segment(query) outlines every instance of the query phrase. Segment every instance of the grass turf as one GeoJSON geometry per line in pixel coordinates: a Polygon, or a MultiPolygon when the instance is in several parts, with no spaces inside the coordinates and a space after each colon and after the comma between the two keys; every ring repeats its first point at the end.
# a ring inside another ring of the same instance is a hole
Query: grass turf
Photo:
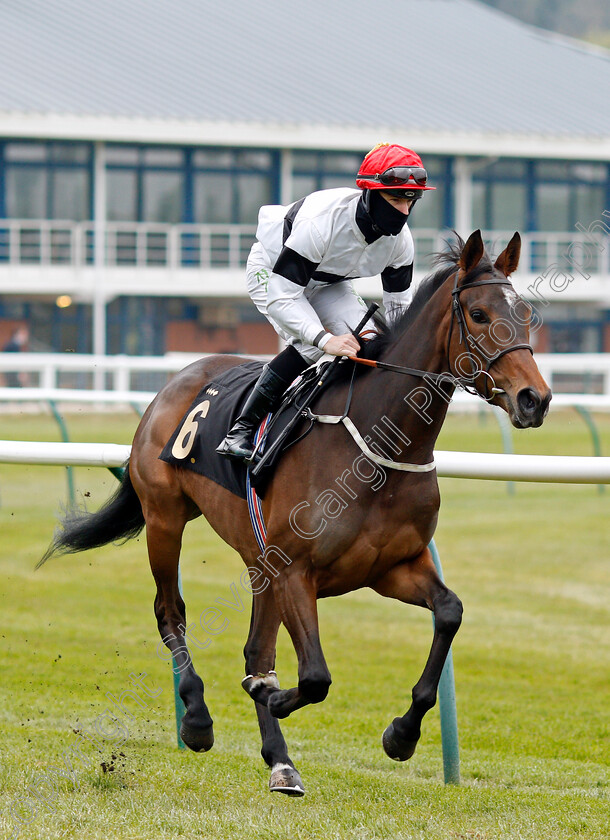
{"type": "MultiPolygon", "coordinates": [[[[465,619],[454,645],[463,784],[459,787],[443,786],[438,710],[428,714],[415,757],[402,766],[389,761],[382,752],[379,735],[392,717],[406,710],[410,689],[421,673],[431,638],[430,615],[363,591],[319,603],[322,640],[334,682],[326,702],[297,712],[281,725],[308,791],[303,801],[269,795],[253,706],[238,684],[243,672],[241,650],[247,634],[249,598],[239,586],[242,563],[200,519],[187,528],[182,561],[183,587],[191,621],[220,598],[240,606],[229,588],[236,583],[243,610],[222,609],[230,623],[205,651],[193,652],[215,723],[217,741],[211,753],[198,755],[176,749],[170,666],[156,655],[158,641],[152,607],[154,592],[143,539],[74,557],[56,558],[37,573],[32,568],[48,544],[66,484],[63,469],[4,465],[0,467],[2,655],[1,706],[3,760],[0,772],[0,837],[49,838],[235,838],[251,835],[274,838],[494,838],[607,838],[610,824],[609,714],[610,658],[608,558],[608,493],[600,494],[594,486],[517,485],[512,496],[503,483],[441,480],[443,503],[436,539],[448,583],[465,602],[465,619]],[[102,715],[130,685],[130,674],[144,674],[153,698],[140,691],[144,706],[131,698],[113,723],[102,715]],[[80,761],[73,752],[73,778],[57,779],[52,770],[75,744],[83,745],[80,761]],[[78,735],[97,731],[102,752],[96,752],[78,735]]],[[[516,452],[591,454],[590,443],[582,420],[571,412],[557,412],[540,430],[513,434],[516,452]]],[[[450,417],[438,447],[499,452],[500,434],[492,418],[450,417]]],[[[137,421],[128,415],[69,415],[68,424],[74,440],[129,442],[137,421]]],[[[0,438],[57,440],[54,422],[45,416],[0,416],[0,438]]],[[[115,479],[105,470],[78,468],[75,477],[81,497],[93,508],[114,488],[115,479]]],[[[296,668],[291,643],[281,633],[277,666],[283,685],[295,684],[296,668]]],[[[598,418],[605,453],[610,453],[610,421],[598,418]]]]}

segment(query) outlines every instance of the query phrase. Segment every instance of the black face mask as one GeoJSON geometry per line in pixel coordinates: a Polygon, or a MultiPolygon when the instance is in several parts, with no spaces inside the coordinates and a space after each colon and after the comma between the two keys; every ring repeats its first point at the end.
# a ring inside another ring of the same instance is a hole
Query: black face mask
{"type": "Polygon", "coordinates": [[[365,206],[372,221],[374,226],[380,230],[383,235],[398,235],[407,222],[408,216],[403,214],[382,196],[380,190],[367,190],[368,196],[365,197],[365,206]]]}

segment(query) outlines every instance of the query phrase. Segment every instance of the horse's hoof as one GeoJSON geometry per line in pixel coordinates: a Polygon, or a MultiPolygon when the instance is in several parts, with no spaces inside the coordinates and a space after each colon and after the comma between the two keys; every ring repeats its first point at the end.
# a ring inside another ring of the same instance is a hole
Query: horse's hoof
{"type": "Polygon", "coordinates": [[[214,739],[213,726],[201,727],[196,727],[189,724],[183,719],[180,726],[180,736],[185,745],[190,749],[196,752],[205,752],[210,750],[214,743],[214,739]]]}
{"type": "Polygon", "coordinates": [[[280,792],[290,796],[303,796],[305,792],[304,786],[298,771],[289,765],[283,764],[278,764],[273,767],[270,779],[269,786],[271,792],[280,792]]]}
{"type": "Polygon", "coordinates": [[[396,761],[406,761],[414,754],[419,738],[419,734],[416,739],[407,741],[398,738],[393,721],[386,729],[383,734],[382,739],[383,748],[388,757],[396,761]]]}

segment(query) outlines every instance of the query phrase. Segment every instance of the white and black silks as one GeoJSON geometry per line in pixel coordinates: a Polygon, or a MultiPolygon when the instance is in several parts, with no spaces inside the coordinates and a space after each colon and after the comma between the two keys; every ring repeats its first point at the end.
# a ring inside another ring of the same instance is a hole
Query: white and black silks
{"type": "Polygon", "coordinates": [[[247,277],[248,290],[256,306],[271,322],[278,332],[297,347],[302,354],[305,347],[322,349],[332,334],[341,334],[332,325],[339,307],[344,322],[357,324],[366,308],[352,289],[351,279],[381,275],[386,318],[410,304],[414,253],[413,239],[407,224],[407,218],[380,196],[369,198],[372,191],[344,188],[316,192],[288,206],[275,205],[265,206],[260,209],[255,243],[248,258],[247,277]]]}

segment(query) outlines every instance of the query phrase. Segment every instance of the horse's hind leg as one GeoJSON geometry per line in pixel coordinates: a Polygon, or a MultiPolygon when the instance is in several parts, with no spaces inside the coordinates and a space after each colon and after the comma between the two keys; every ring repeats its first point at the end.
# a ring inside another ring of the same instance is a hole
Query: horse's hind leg
{"type": "Polygon", "coordinates": [[[203,699],[204,686],[202,681],[195,671],[185,640],[186,626],[185,604],[179,592],[178,570],[182,533],[187,520],[184,515],[168,506],[162,515],[148,512],[146,524],[147,545],[152,572],[157,585],[154,607],[161,638],[172,653],[174,667],[180,674],[178,690],[187,710],[181,722],[180,735],[185,744],[194,751],[207,751],[214,745],[213,722],[203,699]]]}
{"type": "Polygon", "coordinates": [[[398,761],[405,761],[413,755],[421,733],[421,722],[427,711],[435,705],[439,680],[452,641],[461,623],[462,605],[458,597],[442,583],[437,573],[429,550],[425,549],[419,557],[401,564],[390,571],[375,584],[374,589],[384,596],[392,597],[407,603],[429,608],[433,611],[435,620],[434,634],[431,648],[423,673],[412,691],[412,704],[404,716],[395,718],[383,733],[383,747],[389,757],[398,761]]]}
{"type": "Polygon", "coordinates": [[[280,688],[274,671],[276,650],[276,642],[280,621],[272,592],[269,587],[265,592],[254,595],[249,635],[244,651],[247,675],[243,683],[245,689],[254,699],[259,693],[263,702],[255,702],[262,742],[261,755],[271,770],[269,786],[272,792],[280,792],[294,796],[301,796],[305,793],[303,783],[299,774],[288,755],[287,745],[280,728],[279,720],[271,715],[267,706],[268,689],[272,691],[280,688]]]}

